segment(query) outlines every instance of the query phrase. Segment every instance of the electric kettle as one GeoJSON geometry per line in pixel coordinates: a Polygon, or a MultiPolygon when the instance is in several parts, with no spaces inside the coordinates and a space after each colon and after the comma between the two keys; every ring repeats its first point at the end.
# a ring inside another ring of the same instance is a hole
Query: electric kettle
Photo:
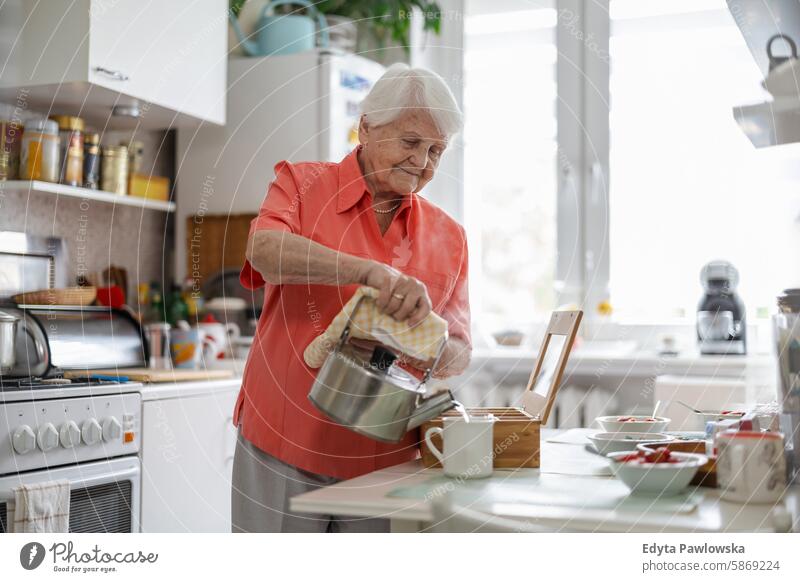
{"type": "Polygon", "coordinates": [[[396,364],[397,354],[382,345],[376,346],[372,353],[349,342],[354,315],[365,300],[362,296],[352,311],[337,343],[322,365],[308,396],[309,400],[326,416],[358,433],[380,441],[395,443],[400,441],[406,432],[458,405],[448,390],[429,395],[426,385],[442,354],[448,336],[443,338],[433,362],[420,380],[396,364]]]}

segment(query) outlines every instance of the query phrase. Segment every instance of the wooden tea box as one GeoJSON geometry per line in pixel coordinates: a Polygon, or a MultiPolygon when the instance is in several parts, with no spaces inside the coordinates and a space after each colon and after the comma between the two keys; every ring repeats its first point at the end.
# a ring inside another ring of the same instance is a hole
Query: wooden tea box
{"type": "MultiPolygon", "coordinates": [[[[474,415],[493,414],[496,418],[493,428],[494,468],[538,468],[540,464],[540,435],[542,423],[546,423],[555,400],[563,375],[582,317],[582,310],[553,311],[526,389],[522,396],[522,407],[468,408],[467,413],[474,415]]],[[[441,465],[431,452],[423,437],[421,444],[422,460],[425,467],[440,467],[441,465]]],[[[420,434],[424,437],[428,429],[435,426],[442,427],[444,416],[460,416],[460,412],[451,410],[430,421],[422,424],[420,434]]],[[[433,444],[443,451],[441,435],[432,435],[433,444]]]]}
{"type": "MultiPolygon", "coordinates": [[[[538,468],[540,464],[540,433],[541,421],[521,408],[490,408],[469,408],[468,413],[472,415],[485,415],[491,413],[497,418],[493,428],[494,452],[494,468],[538,468]]],[[[426,468],[442,466],[436,459],[423,439],[421,444],[422,460],[426,468]]],[[[425,434],[429,428],[443,425],[443,416],[460,416],[459,412],[449,411],[438,417],[421,425],[421,435],[425,434]]],[[[442,450],[442,435],[434,434],[431,439],[436,447],[442,450]]]]}

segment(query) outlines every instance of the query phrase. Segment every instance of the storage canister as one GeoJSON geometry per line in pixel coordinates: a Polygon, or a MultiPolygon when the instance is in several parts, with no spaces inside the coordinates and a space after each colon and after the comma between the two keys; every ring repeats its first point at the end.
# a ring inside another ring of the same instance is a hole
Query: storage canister
{"type": "MultiPolygon", "coordinates": [[[[144,153],[144,144],[140,141],[134,141],[129,144],[129,168],[130,173],[141,173],[144,153]]],[[[122,143],[119,145],[128,145],[128,144],[122,143]]]]}
{"type": "Polygon", "coordinates": [[[81,186],[83,182],[83,142],[84,120],[78,117],[62,115],[55,115],[50,118],[58,123],[60,146],[60,171],[59,175],[61,183],[73,186],[81,186]]]}
{"type": "Polygon", "coordinates": [[[20,145],[22,134],[22,119],[17,115],[13,106],[0,104],[0,181],[5,180],[13,180],[18,176],[19,168],[19,161],[20,145]]]}
{"type": "Polygon", "coordinates": [[[144,145],[142,141],[132,141],[129,145],[129,170],[128,193],[130,194],[133,190],[132,186],[134,174],[140,173],[143,161],[144,145]]]}
{"type": "Polygon", "coordinates": [[[128,177],[128,148],[123,145],[118,146],[107,146],[103,148],[102,153],[101,176],[101,190],[108,191],[123,195],[127,195],[128,177]]]}
{"type": "Polygon", "coordinates": [[[778,313],[773,316],[773,324],[779,373],[778,390],[778,401],[781,406],[780,424],[782,431],[786,436],[786,445],[788,476],[793,483],[800,482],[800,288],[789,288],[777,297],[778,313]]]}
{"type": "Polygon", "coordinates": [[[84,138],[83,187],[97,190],[99,188],[100,166],[100,157],[99,134],[95,133],[85,133],[84,138]]]}
{"type": "Polygon", "coordinates": [[[20,164],[20,175],[23,180],[40,180],[50,182],[58,182],[59,174],[59,147],[58,124],[54,121],[43,118],[32,118],[25,121],[21,145],[20,164]]]}

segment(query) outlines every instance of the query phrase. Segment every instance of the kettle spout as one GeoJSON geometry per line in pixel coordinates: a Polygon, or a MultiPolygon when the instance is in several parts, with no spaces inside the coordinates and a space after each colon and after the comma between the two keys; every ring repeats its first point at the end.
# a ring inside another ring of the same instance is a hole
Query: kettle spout
{"type": "Polygon", "coordinates": [[[419,404],[409,419],[407,429],[410,430],[416,428],[425,422],[438,416],[444,412],[453,408],[456,406],[456,402],[453,398],[449,390],[447,390],[424,399],[419,404]]]}
{"type": "Polygon", "coordinates": [[[258,45],[245,37],[239,25],[238,20],[233,14],[232,12],[229,12],[229,19],[236,35],[245,53],[249,56],[258,56],[258,45]]]}

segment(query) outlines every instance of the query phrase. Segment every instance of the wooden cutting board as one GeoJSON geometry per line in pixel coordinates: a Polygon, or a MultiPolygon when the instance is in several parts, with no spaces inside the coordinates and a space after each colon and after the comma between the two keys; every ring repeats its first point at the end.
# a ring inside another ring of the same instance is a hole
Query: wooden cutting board
{"type": "Polygon", "coordinates": [[[240,268],[244,261],[250,224],[255,214],[206,214],[186,217],[186,271],[202,282],[226,268],[240,268]]]}
{"type": "MultiPolygon", "coordinates": [[[[235,374],[232,370],[193,370],[185,369],[162,370],[143,368],[121,368],[117,369],[101,369],[88,371],[89,375],[93,375],[127,377],[130,381],[152,383],[215,380],[229,378],[235,374]]],[[[83,370],[64,371],[65,378],[78,378],[87,376],[87,371],[83,370]]]]}

